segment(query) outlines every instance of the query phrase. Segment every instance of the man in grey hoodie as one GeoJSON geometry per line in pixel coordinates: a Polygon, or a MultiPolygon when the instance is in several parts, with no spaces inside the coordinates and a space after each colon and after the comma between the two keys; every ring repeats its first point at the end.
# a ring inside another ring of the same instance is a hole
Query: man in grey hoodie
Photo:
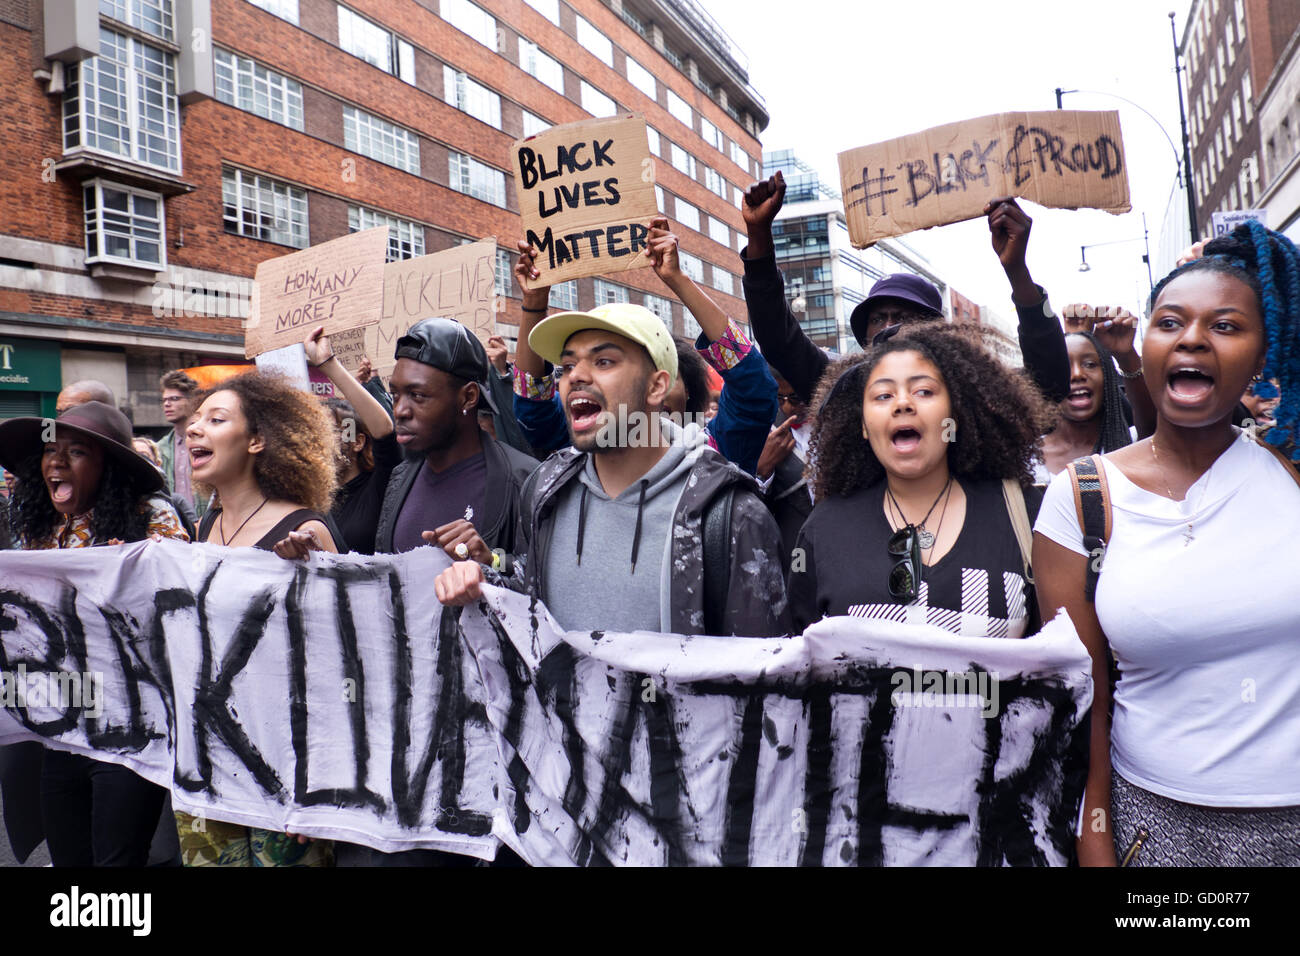
{"type": "Polygon", "coordinates": [[[780,557],[781,536],[751,477],[707,447],[707,437],[694,423],[682,429],[659,415],[677,374],[676,348],[662,321],[640,305],[610,304],[586,313],[559,313],[538,324],[529,336],[530,347],[558,369],[560,392],[573,445],[552,455],[527,481],[521,493],[517,553],[501,561],[499,574],[471,561],[454,563],[435,583],[443,604],[464,605],[478,598],[482,581],[509,586],[541,599],[562,626],[572,630],[646,630],[687,634],[713,633],[772,637],[790,632],[780,557]],[[719,546],[705,547],[706,528],[719,536],[719,546]]]}

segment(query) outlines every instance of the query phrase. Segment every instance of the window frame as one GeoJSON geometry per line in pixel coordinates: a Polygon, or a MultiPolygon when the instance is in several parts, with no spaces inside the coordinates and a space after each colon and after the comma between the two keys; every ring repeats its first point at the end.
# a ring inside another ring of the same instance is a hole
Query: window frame
{"type": "Polygon", "coordinates": [[[167,266],[165,201],[161,193],[126,185],[99,177],[81,182],[83,202],[83,238],[82,247],[87,265],[103,263],[163,271],[167,266]],[[105,239],[107,235],[123,236],[121,230],[107,230],[103,197],[105,188],[129,195],[129,208],[125,213],[113,211],[118,217],[125,216],[129,219],[127,237],[133,254],[129,256],[119,256],[107,252],[105,239]],[[147,218],[134,211],[136,196],[155,201],[158,214],[156,218],[147,218]],[[157,246],[159,257],[156,262],[134,256],[137,245],[140,241],[151,242],[157,246]],[[144,219],[157,225],[153,238],[141,239],[137,234],[137,219],[144,219]],[[89,248],[92,218],[95,226],[94,231],[98,251],[92,255],[89,248]],[[94,210],[85,205],[86,192],[93,192],[95,197],[94,210]]]}

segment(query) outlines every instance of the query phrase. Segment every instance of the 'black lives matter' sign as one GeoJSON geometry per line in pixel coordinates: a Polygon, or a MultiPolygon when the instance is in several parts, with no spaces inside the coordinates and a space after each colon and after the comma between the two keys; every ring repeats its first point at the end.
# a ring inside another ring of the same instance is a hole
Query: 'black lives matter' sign
{"type": "Polygon", "coordinates": [[[654,189],[655,175],[644,118],[638,115],[610,119],[588,120],[555,127],[513,144],[512,159],[526,239],[533,247],[540,276],[534,284],[544,286],[577,278],[650,265],[646,250],[649,221],[659,213],[654,189]]]}
{"type": "Polygon", "coordinates": [[[990,198],[1013,195],[1053,208],[1098,208],[1114,214],[1130,211],[1126,161],[1117,112],[1057,111],[1006,113],[962,121],[838,154],[847,221],[852,244],[861,249],[881,239],[917,230],[978,217],[990,198]]]}

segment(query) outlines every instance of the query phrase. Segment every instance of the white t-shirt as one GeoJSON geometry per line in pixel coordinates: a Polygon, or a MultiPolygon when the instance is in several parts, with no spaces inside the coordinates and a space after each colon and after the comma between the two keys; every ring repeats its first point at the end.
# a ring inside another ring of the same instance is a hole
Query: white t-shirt
{"type": "MultiPolygon", "coordinates": [[[[1171,799],[1204,806],[1267,807],[1300,805],[1300,528],[1300,487],[1269,451],[1240,436],[1178,502],[1139,488],[1103,457],[1112,505],[1112,531],[1094,601],[1097,615],[1123,676],[1116,687],[1111,738],[1112,768],[1130,782],[1171,799]],[[1184,543],[1189,515],[1193,520],[1192,541],[1184,543]]],[[[1068,472],[1061,472],[1049,484],[1034,530],[1076,553],[1085,554],[1068,472]]]]}

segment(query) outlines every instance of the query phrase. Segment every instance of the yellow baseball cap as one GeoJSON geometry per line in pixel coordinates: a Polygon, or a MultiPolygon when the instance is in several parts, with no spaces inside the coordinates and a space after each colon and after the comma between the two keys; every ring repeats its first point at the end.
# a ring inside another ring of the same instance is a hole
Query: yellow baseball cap
{"type": "Polygon", "coordinates": [[[534,327],[527,340],[533,351],[553,365],[559,365],[561,354],[568,339],[578,332],[595,329],[607,330],[641,344],[647,350],[655,368],[669,372],[672,383],[677,380],[678,366],[676,345],[665,324],[650,310],[642,306],[625,303],[613,303],[600,306],[588,312],[561,312],[548,317],[534,327]]]}

